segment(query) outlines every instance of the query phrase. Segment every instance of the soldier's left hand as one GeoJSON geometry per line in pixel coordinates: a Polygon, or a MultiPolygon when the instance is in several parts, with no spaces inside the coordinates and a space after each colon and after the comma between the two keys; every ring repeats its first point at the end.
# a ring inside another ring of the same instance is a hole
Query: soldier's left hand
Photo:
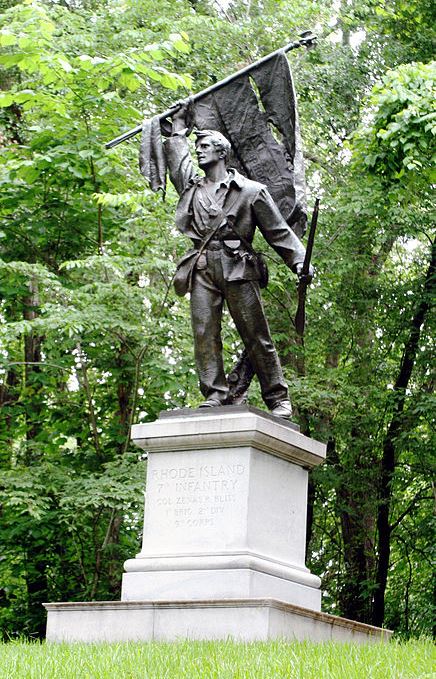
{"type": "Polygon", "coordinates": [[[295,272],[299,279],[303,277],[305,278],[309,284],[313,278],[314,274],[314,269],[312,265],[309,265],[309,271],[307,275],[303,276],[302,271],[303,267],[303,263],[298,263],[296,266],[295,272]]]}

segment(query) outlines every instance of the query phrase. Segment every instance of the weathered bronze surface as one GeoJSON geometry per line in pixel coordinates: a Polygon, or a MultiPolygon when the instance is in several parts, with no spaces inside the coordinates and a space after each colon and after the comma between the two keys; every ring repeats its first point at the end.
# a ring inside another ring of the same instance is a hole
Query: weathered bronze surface
{"type": "Polygon", "coordinates": [[[196,364],[205,407],[212,407],[240,401],[241,394],[229,389],[229,384],[225,374],[222,353],[221,326],[223,306],[225,301],[245,346],[252,368],[258,376],[264,401],[273,414],[289,418],[291,414],[287,388],[265,315],[260,294],[261,267],[251,245],[257,225],[266,240],[297,275],[301,273],[305,256],[305,250],[300,240],[285,221],[265,186],[247,178],[234,169],[225,167],[231,144],[217,131],[203,130],[197,134],[196,151],[199,167],[205,172],[203,177],[196,173],[190,154],[187,140],[186,107],[182,107],[172,118],[172,134],[164,143],[166,159],[171,179],[180,197],[176,213],[176,227],[193,241],[193,249],[180,261],[177,276],[179,294],[190,291],[191,314],[196,364]]]}

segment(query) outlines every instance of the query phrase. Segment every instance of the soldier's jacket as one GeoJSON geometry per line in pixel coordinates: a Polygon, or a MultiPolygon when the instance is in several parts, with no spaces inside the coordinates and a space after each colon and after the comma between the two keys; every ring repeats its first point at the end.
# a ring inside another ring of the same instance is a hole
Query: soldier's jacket
{"type": "MultiPolygon", "coordinates": [[[[301,242],[283,218],[264,184],[247,179],[230,167],[229,172],[230,179],[222,208],[227,222],[220,230],[220,240],[233,240],[239,236],[251,243],[257,226],[266,240],[280,256],[289,268],[294,269],[295,265],[304,261],[305,249],[301,242]]],[[[195,171],[192,161],[186,136],[178,134],[165,140],[166,157],[171,180],[180,196],[176,212],[176,225],[180,232],[192,239],[194,246],[194,250],[198,248],[204,235],[201,231],[201,225],[196,223],[194,211],[194,198],[197,187],[202,179],[195,171]]],[[[247,280],[255,280],[259,278],[259,272],[250,257],[238,256],[228,248],[222,248],[222,262],[224,278],[228,281],[247,280]]],[[[242,241],[238,251],[242,256],[247,250],[242,241]]],[[[191,251],[183,259],[190,257],[191,251]]]]}

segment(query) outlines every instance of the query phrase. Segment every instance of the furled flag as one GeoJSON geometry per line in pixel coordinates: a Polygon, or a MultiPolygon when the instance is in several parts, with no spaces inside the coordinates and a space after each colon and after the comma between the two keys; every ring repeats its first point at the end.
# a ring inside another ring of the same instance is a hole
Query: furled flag
{"type": "MultiPolygon", "coordinates": [[[[231,142],[233,153],[229,164],[251,179],[266,185],[286,221],[300,238],[304,234],[306,221],[306,207],[304,166],[295,91],[288,61],[283,50],[210,93],[200,97],[192,104],[194,124],[197,129],[214,129],[219,131],[231,142]]],[[[162,168],[162,152],[150,138],[150,125],[145,123],[140,158],[141,171],[155,189],[163,187],[165,181],[162,168]],[[155,167],[154,158],[159,159],[159,169],[155,167]]]]}

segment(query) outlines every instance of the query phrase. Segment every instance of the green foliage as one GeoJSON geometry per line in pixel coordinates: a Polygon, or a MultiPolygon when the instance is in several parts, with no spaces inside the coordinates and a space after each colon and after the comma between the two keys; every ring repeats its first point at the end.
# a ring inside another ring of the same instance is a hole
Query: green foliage
{"type": "Polygon", "coordinates": [[[371,126],[365,135],[365,127],[360,140],[361,153],[366,153],[364,161],[373,172],[389,180],[402,178],[406,174],[416,173],[422,182],[434,181],[436,118],[434,103],[436,96],[436,63],[426,64],[414,63],[404,65],[393,71],[389,71],[383,79],[382,83],[374,88],[369,105],[373,112],[371,126]]]}

